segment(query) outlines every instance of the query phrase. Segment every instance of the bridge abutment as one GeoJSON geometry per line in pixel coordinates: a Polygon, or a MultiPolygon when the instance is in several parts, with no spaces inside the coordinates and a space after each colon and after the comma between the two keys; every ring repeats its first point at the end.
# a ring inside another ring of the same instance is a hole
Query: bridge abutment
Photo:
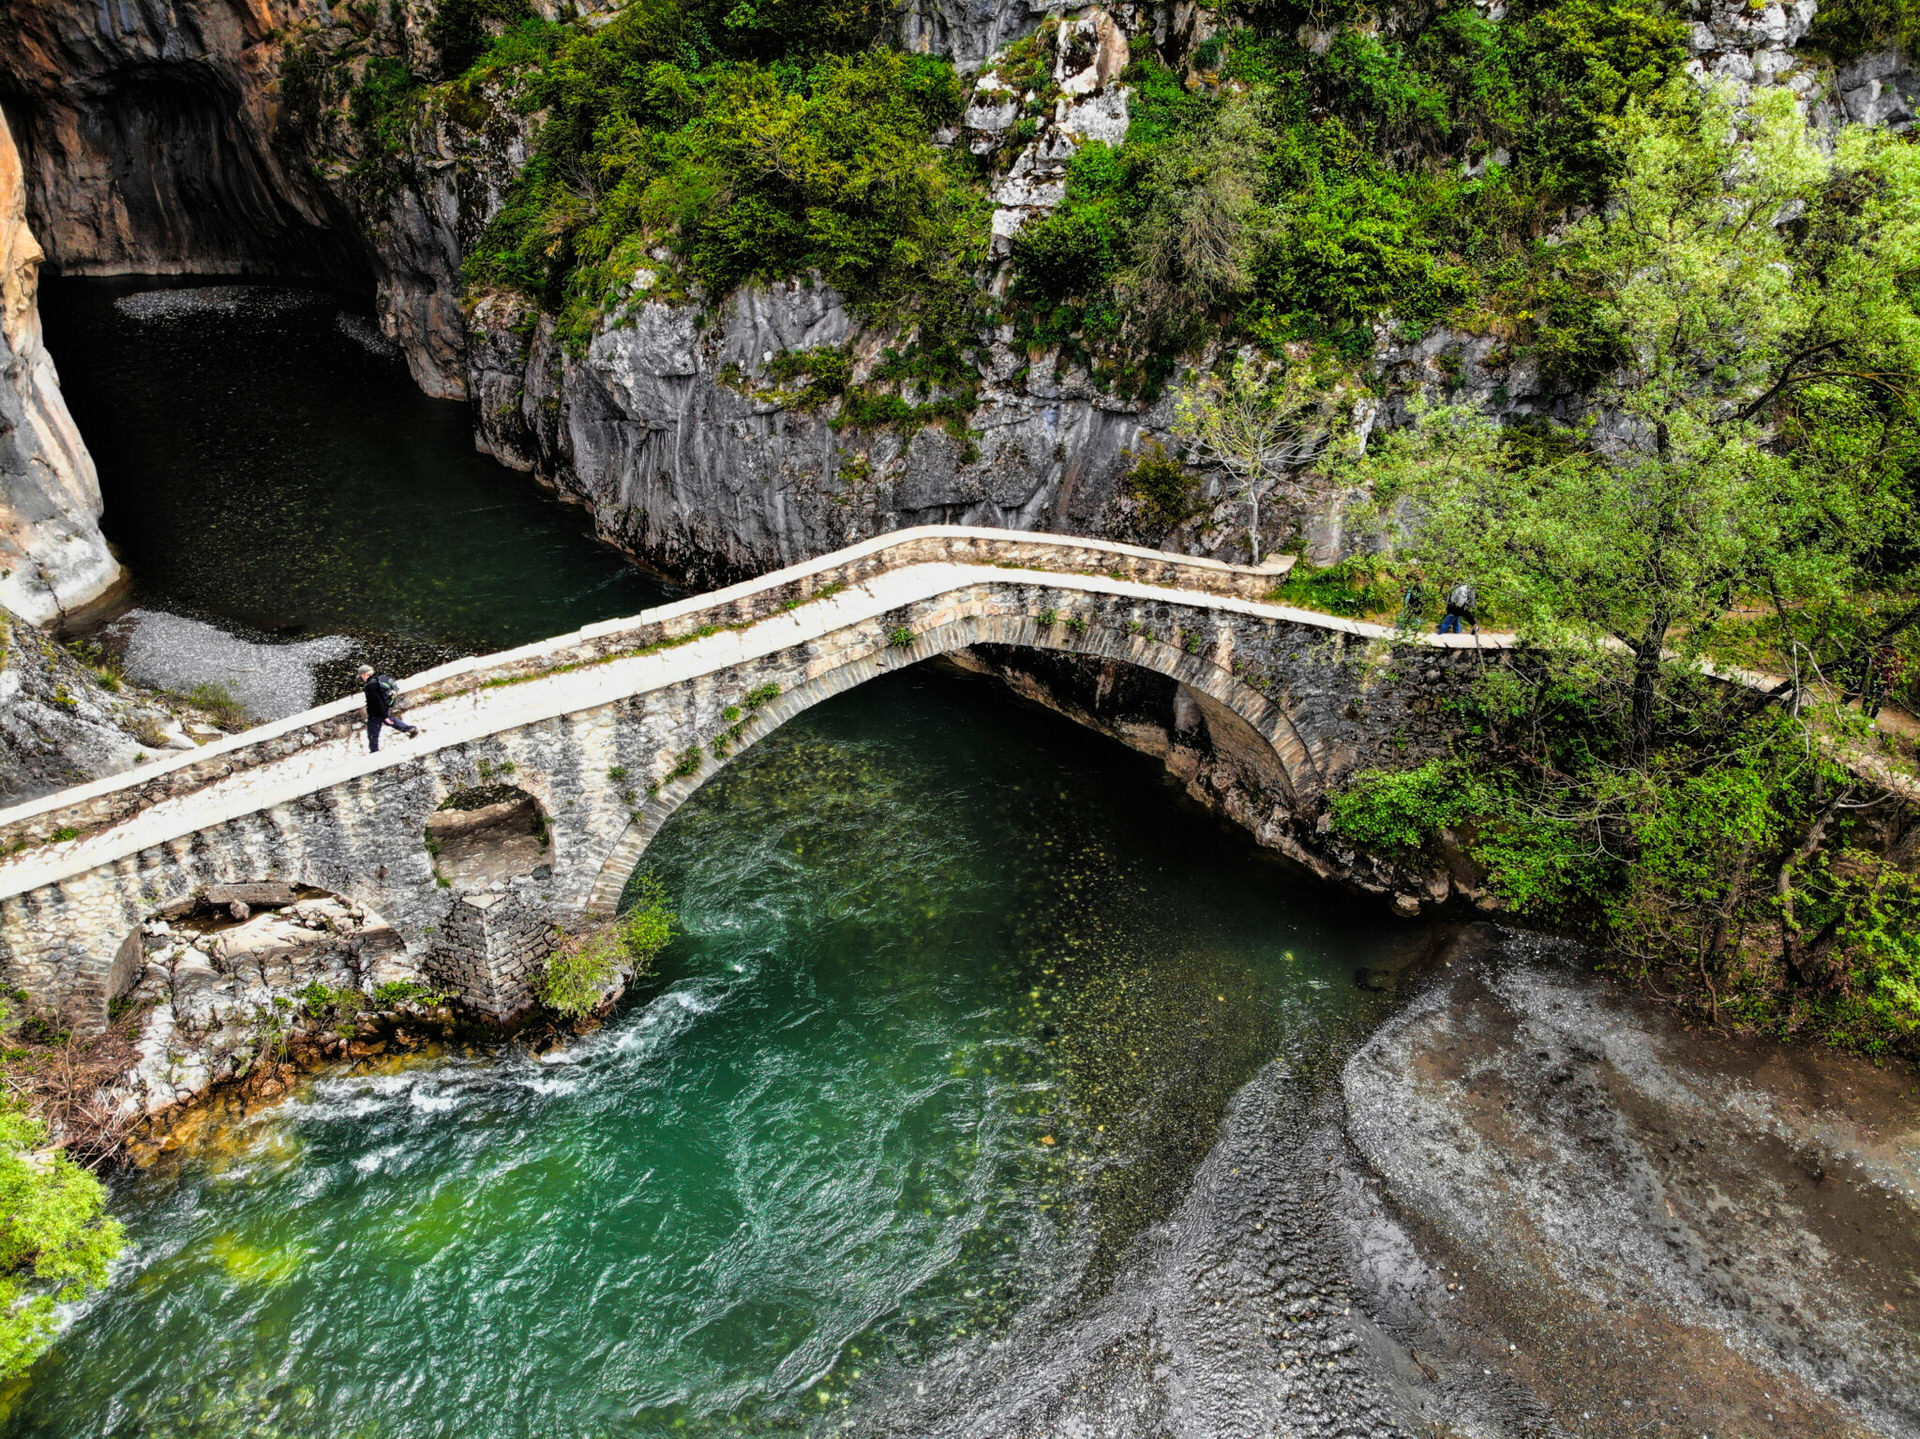
{"type": "Polygon", "coordinates": [[[538,1001],[536,990],[542,966],[562,936],[550,904],[542,901],[529,880],[499,892],[485,891],[456,897],[422,966],[429,980],[474,1011],[504,1024],[534,1008],[538,1001]]]}

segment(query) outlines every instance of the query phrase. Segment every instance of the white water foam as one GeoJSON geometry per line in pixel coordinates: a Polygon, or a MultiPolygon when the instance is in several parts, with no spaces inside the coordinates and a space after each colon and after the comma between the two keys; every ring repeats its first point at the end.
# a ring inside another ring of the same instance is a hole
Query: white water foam
{"type": "Polygon", "coordinates": [[[385,359],[398,359],[402,353],[399,345],[382,333],[377,324],[366,316],[343,311],[336,318],[336,329],[375,356],[385,359]]]}

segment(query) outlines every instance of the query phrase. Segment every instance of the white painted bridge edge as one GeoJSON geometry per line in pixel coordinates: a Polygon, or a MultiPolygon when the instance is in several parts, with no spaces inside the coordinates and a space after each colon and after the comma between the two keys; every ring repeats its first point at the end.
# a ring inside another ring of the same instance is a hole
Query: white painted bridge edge
{"type": "MultiPolygon", "coordinates": [[[[372,755],[358,733],[305,746],[286,756],[247,766],[188,793],[155,803],[122,821],[69,840],[53,840],[0,859],[0,898],[19,895],[190,834],[356,778],[416,762],[420,755],[655,690],[801,644],[968,585],[1041,582],[1061,590],[1147,601],[1178,597],[1183,604],[1289,622],[1370,640],[1392,640],[1440,649],[1505,649],[1514,637],[1422,634],[1204,590],[1026,566],[912,559],[803,605],[665,648],[434,699],[408,711],[428,732],[421,742],[396,741],[372,755]]],[[[893,532],[750,581],[507,651],[459,660],[412,676],[401,685],[403,694],[421,694],[452,681],[484,681],[489,670],[523,666],[581,645],[700,615],[916,541],[941,538],[1101,552],[1240,581],[1278,582],[1290,559],[1255,568],[1065,535],[956,526],[927,526],[893,532]]],[[[0,827],[140,786],[171,770],[263,746],[360,710],[359,698],[347,697],[198,749],[0,811],[0,827]]]]}

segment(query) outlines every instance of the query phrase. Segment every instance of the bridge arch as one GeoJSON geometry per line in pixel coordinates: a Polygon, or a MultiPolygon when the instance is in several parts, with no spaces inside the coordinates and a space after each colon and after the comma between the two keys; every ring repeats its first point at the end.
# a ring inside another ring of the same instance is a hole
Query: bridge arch
{"type": "Polygon", "coordinates": [[[482,889],[523,877],[551,873],[557,861],[554,831],[548,806],[523,786],[494,780],[452,787],[425,821],[422,832],[438,886],[456,890],[482,889]]]}
{"type": "Polygon", "coordinates": [[[797,715],[884,674],[977,645],[985,644],[1117,661],[1163,675],[1215,701],[1248,727],[1269,748],[1287,807],[1296,808],[1322,791],[1326,775],[1286,710],[1242,680],[1205,643],[1194,649],[1171,643],[1145,630],[1130,632],[1073,624],[1071,615],[1042,616],[985,612],[965,614],[914,633],[908,643],[889,642],[820,674],[752,711],[716,763],[703,761],[695,773],[669,778],[637,811],[601,863],[584,908],[589,919],[611,918],[631,875],[668,819],[734,759],[797,715]]]}
{"type": "Polygon", "coordinates": [[[1469,672],[1450,651],[1500,648],[1484,636],[1402,636],[1384,627],[1283,607],[1272,591],[1281,567],[1251,569],[1064,536],[933,527],[880,537],[752,581],[496,655],[453,662],[406,681],[426,737],[368,754],[355,702],[341,700],[182,756],[0,813],[0,978],[90,1030],[101,1024],[115,981],[112,946],[143,913],[207,883],[278,877],[348,896],[385,916],[410,958],[446,971],[469,1002],[502,1017],[525,997],[529,967],[557,929],[614,910],[625,881],[666,819],[726,761],[795,714],[891,669],[972,646],[998,647],[1113,662],[1174,680],[1196,704],[1221,763],[1197,777],[1262,839],[1310,862],[1318,800],[1332,781],[1382,748],[1430,742],[1443,699],[1469,672]],[[452,793],[494,779],[531,795],[551,827],[551,860],[458,893],[435,872],[425,827],[452,793]]]}

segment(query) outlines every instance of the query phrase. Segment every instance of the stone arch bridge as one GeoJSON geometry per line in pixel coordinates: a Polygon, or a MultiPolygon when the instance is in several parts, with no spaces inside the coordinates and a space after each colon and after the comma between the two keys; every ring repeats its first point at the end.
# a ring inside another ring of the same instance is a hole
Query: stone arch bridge
{"type": "Polygon", "coordinates": [[[796,713],[883,672],[980,643],[1048,650],[1145,668],[1171,678],[1202,715],[1214,746],[1232,749],[1248,789],[1237,816],[1272,837],[1313,822],[1326,789],[1385,742],[1425,731],[1435,692],[1462,673],[1453,660],[1500,641],[1426,635],[1411,667],[1391,630],[1269,602],[1288,561],[1254,569],[1091,540],[939,525],[898,532],[732,587],[511,651],[450,663],[404,682],[405,707],[427,734],[366,754],[358,701],[341,700],[182,755],[0,812],[0,977],[86,1034],[103,1025],[108,1002],[135,980],[140,946],[126,942],[144,917],[213,885],[273,880],[327,889],[380,912],[421,966],[481,1011],[503,1019],[530,1003],[529,972],[550,929],[613,913],[628,877],[661,824],[721,765],[796,713]],[[536,799],[547,817],[550,863],[479,894],[450,890],[437,878],[424,827],[450,795],[503,779],[536,799]]]}

